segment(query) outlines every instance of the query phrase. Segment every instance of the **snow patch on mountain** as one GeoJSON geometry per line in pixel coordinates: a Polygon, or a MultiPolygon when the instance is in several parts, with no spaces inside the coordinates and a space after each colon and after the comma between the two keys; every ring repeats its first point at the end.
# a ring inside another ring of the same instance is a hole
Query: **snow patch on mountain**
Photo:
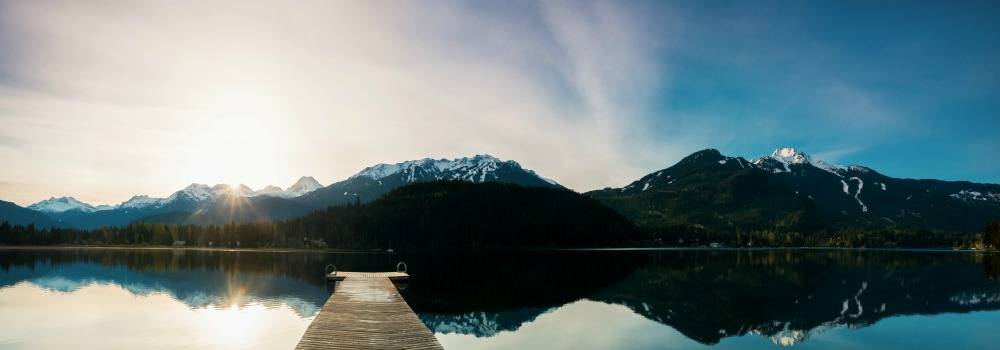
{"type": "Polygon", "coordinates": [[[175,192],[166,198],[159,198],[142,195],[135,196],[113,208],[130,209],[150,209],[162,207],[179,201],[199,203],[213,200],[220,196],[253,197],[266,195],[287,198],[297,197],[323,187],[313,177],[303,176],[287,190],[283,190],[279,187],[270,185],[256,191],[243,184],[236,185],[218,184],[211,186],[203,184],[194,183],[181,190],[175,192]]]}
{"type": "Polygon", "coordinates": [[[810,163],[811,158],[806,154],[798,151],[794,148],[788,147],[776,149],[772,154],[771,157],[783,163],[788,164],[799,164],[810,163]]]}
{"type": "Polygon", "coordinates": [[[71,210],[80,210],[86,212],[93,212],[103,210],[113,209],[114,207],[104,205],[96,207],[78,200],[72,197],[50,197],[50,198],[33,204],[28,206],[29,209],[47,213],[59,213],[71,210]]]}
{"type": "Polygon", "coordinates": [[[284,190],[277,186],[269,185],[259,190],[250,192],[246,196],[250,197],[263,196],[269,196],[285,198],[292,198],[301,196],[314,191],[323,187],[316,179],[310,176],[304,176],[299,178],[296,182],[286,189],[284,190]]]}
{"type": "Polygon", "coordinates": [[[432,159],[428,158],[392,164],[380,164],[365,168],[360,172],[350,177],[351,179],[362,178],[379,181],[391,176],[401,175],[403,182],[410,183],[429,179],[442,180],[461,180],[475,182],[483,182],[498,179],[497,172],[502,169],[509,168],[525,172],[551,185],[558,186],[556,182],[550,179],[540,176],[533,171],[523,168],[516,161],[503,161],[489,155],[477,155],[473,157],[464,157],[451,160],[443,159],[432,159]]]}
{"type": "Polygon", "coordinates": [[[148,209],[157,208],[179,201],[196,202],[202,202],[214,199],[219,194],[226,191],[240,193],[244,193],[250,189],[243,185],[235,189],[228,185],[220,184],[212,186],[194,183],[181,190],[175,192],[166,198],[151,197],[147,195],[137,195],[118,205],[118,208],[125,209],[148,209]]]}
{"type": "Polygon", "coordinates": [[[165,199],[161,198],[153,198],[149,196],[145,195],[136,195],[130,199],[120,204],[118,208],[129,209],[137,209],[150,207],[157,206],[165,199]]]}
{"type": "Polygon", "coordinates": [[[413,182],[417,180],[418,172],[429,174],[437,179],[458,179],[482,182],[486,180],[486,176],[495,171],[504,163],[520,167],[515,161],[504,162],[489,155],[478,155],[471,158],[465,157],[452,160],[443,159],[437,160],[427,158],[419,160],[414,160],[393,164],[380,164],[366,168],[350,178],[366,177],[376,181],[397,174],[404,174],[404,182],[413,182]],[[447,174],[451,176],[442,176],[447,174]]]}
{"type": "Polygon", "coordinates": [[[758,158],[752,162],[755,165],[767,169],[769,164],[775,162],[782,165],[783,171],[778,171],[771,166],[771,171],[775,173],[786,172],[790,172],[791,165],[799,165],[808,164],[822,170],[826,171],[839,177],[844,177],[841,173],[847,169],[846,167],[825,162],[821,160],[815,160],[807,154],[791,147],[777,148],[771,155],[758,158]]]}
{"type": "Polygon", "coordinates": [[[780,161],[780,160],[770,157],[760,157],[752,162],[753,165],[766,171],[768,171],[776,174],[790,171],[786,163],[780,161]]]}
{"type": "Polygon", "coordinates": [[[293,196],[300,196],[305,194],[316,190],[324,186],[314,178],[310,176],[304,176],[299,178],[299,179],[285,191],[289,193],[293,196]]]}
{"type": "Polygon", "coordinates": [[[277,186],[272,185],[268,185],[261,189],[253,192],[250,196],[275,195],[274,196],[280,195],[284,190],[277,186]]]}
{"type": "Polygon", "coordinates": [[[852,177],[849,179],[854,180],[858,181],[858,188],[854,195],[854,197],[860,206],[861,206],[862,212],[866,212],[868,211],[868,207],[860,200],[859,196],[862,190],[864,183],[860,178],[856,177],[852,177]]]}
{"type": "Polygon", "coordinates": [[[1000,193],[984,192],[977,191],[973,190],[962,190],[957,193],[951,194],[950,197],[960,200],[971,201],[987,201],[1000,202],[1000,193]]]}
{"type": "Polygon", "coordinates": [[[523,169],[524,170],[530,174],[531,174],[548,183],[551,185],[556,186],[561,186],[555,181],[549,178],[545,177],[539,175],[535,172],[533,170],[523,169]]]}
{"type": "Polygon", "coordinates": [[[174,193],[163,201],[167,203],[185,199],[187,199],[198,202],[213,199],[221,186],[212,187],[202,184],[193,183],[181,190],[174,193]]]}

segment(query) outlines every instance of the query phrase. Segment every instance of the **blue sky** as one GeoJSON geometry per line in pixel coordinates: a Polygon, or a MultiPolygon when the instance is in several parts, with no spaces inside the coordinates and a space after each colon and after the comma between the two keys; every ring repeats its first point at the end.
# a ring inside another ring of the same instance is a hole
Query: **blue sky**
{"type": "Polygon", "coordinates": [[[997,137],[1000,120],[1000,2],[945,3],[916,6],[911,2],[833,2],[736,2],[728,4],[693,2],[678,6],[672,3],[669,10],[683,22],[678,46],[665,50],[660,56],[666,63],[669,82],[657,96],[657,107],[650,112],[665,134],[674,129],[676,115],[688,116],[693,123],[708,119],[712,129],[729,128],[737,132],[723,131],[719,145],[725,152],[747,155],[764,153],[776,144],[793,145],[833,161],[866,164],[893,176],[940,178],[1000,182],[1000,142],[997,137]]]}
{"type": "Polygon", "coordinates": [[[24,205],[52,196],[69,195],[94,204],[119,203],[138,193],[162,197],[193,182],[288,186],[297,177],[310,174],[326,184],[346,178],[369,165],[423,158],[452,158],[486,153],[521,164],[578,191],[623,185],[705,147],[752,159],[788,145],[834,163],[867,165],[890,176],[1000,182],[1000,2],[734,1],[576,1],[514,2],[446,1],[427,3],[383,1],[103,1],[84,5],[76,1],[0,1],[0,162],[0,198],[24,205]]]}

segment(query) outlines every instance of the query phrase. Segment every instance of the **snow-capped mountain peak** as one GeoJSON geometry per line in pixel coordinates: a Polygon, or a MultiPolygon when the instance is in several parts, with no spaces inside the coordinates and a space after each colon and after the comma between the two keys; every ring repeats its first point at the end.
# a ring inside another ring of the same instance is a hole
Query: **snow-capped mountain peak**
{"type": "Polygon", "coordinates": [[[30,209],[48,213],[59,213],[71,210],[79,210],[87,212],[92,212],[100,210],[106,210],[103,208],[113,208],[108,206],[100,206],[101,209],[80,201],[72,197],[50,197],[50,198],[33,204],[27,207],[30,209]]]}
{"type": "Polygon", "coordinates": [[[122,203],[117,207],[127,209],[132,209],[143,208],[158,205],[164,198],[153,198],[147,195],[137,195],[122,203]]]}
{"type": "Polygon", "coordinates": [[[249,197],[264,196],[268,196],[286,198],[292,198],[301,196],[314,191],[323,187],[316,179],[310,176],[301,176],[296,182],[286,189],[284,190],[277,186],[271,185],[265,187],[259,190],[251,192],[245,195],[249,197]]]}
{"type": "Polygon", "coordinates": [[[540,176],[530,170],[522,168],[517,162],[509,160],[505,161],[486,154],[472,156],[453,159],[434,159],[428,158],[413,160],[392,164],[380,164],[368,167],[348,179],[355,179],[377,181],[380,185],[391,178],[391,182],[399,181],[403,184],[422,181],[445,180],[459,180],[475,182],[497,181],[518,183],[524,185],[561,187],[556,183],[549,179],[540,176]]]}
{"type": "Polygon", "coordinates": [[[156,198],[145,195],[137,195],[117,206],[124,209],[140,209],[161,207],[175,202],[190,203],[200,203],[213,200],[220,196],[252,197],[265,195],[286,198],[293,198],[312,191],[323,186],[311,177],[302,177],[291,187],[301,189],[297,191],[286,191],[277,186],[270,185],[256,191],[244,184],[235,185],[223,184],[218,184],[211,186],[205,184],[193,183],[165,198],[156,198]]]}
{"type": "MultiPolygon", "coordinates": [[[[437,160],[428,158],[406,161],[394,164],[379,164],[366,168],[350,178],[366,177],[372,180],[380,180],[389,176],[402,173],[408,174],[407,183],[416,180],[416,172],[432,173],[430,174],[460,171],[469,174],[476,172],[484,174],[491,171],[495,171],[502,164],[509,164],[520,168],[520,165],[513,161],[504,162],[489,155],[477,155],[473,157],[465,157],[452,160],[442,159],[437,160]]],[[[456,176],[461,179],[466,176],[456,176]]]]}
{"type": "Polygon", "coordinates": [[[767,170],[777,173],[791,171],[789,166],[795,164],[808,164],[842,177],[841,172],[848,168],[843,166],[828,163],[822,160],[816,160],[807,154],[792,147],[784,147],[775,149],[770,156],[761,157],[753,161],[752,163],[767,170]]]}
{"type": "Polygon", "coordinates": [[[302,176],[292,185],[286,191],[294,193],[301,195],[315,190],[324,187],[316,179],[310,176],[302,176]]]}
{"type": "Polygon", "coordinates": [[[249,187],[243,184],[236,185],[232,185],[220,184],[220,185],[212,186],[216,196],[221,195],[243,197],[249,196],[255,192],[249,187]]]}
{"type": "Polygon", "coordinates": [[[784,163],[789,164],[796,164],[811,163],[811,157],[808,155],[802,152],[790,147],[776,149],[772,154],[771,157],[784,163]]]}
{"type": "Polygon", "coordinates": [[[192,184],[166,198],[164,202],[172,202],[177,200],[186,199],[193,201],[202,201],[214,198],[218,190],[221,190],[224,185],[217,185],[213,187],[204,184],[192,183],[192,184]]]}
{"type": "Polygon", "coordinates": [[[250,196],[273,195],[275,195],[284,192],[279,186],[269,185],[265,187],[250,194],[250,196]]]}

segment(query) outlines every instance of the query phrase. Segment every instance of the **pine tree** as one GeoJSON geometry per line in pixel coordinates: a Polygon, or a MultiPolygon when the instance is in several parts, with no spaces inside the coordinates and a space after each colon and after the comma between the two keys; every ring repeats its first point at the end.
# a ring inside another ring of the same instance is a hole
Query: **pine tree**
{"type": "Polygon", "coordinates": [[[1000,222],[994,220],[986,225],[984,230],[983,241],[984,246],[989,247],[996,248],[1000,248],[1000,222]]]}

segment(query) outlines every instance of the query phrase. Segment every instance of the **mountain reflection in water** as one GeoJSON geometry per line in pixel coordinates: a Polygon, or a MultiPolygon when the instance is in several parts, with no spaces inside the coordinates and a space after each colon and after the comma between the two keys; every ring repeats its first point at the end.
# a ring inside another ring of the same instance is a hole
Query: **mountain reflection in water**
{"type": "Polygon", "coordinates": [[[953,328],[936,327],[943,337],[965,342],[963,346],[989,348],[991,344],[977,343],[980,328],[995,334],[1000,306],[1000,261],[995,254],[934,252],[819,250],[721,250],[487,252],[467,253],[290,253],[181,250],[4,250],[0,256],[0,299],[24,282],[50,292],[73,294],[90,285],[114,285],[136,296],[165,295],[195,310],[250,307],[289,308],[302,319],[312,318],[331,292],[320,273],[328,262],[343,270],[372,271],[391,270],[397,261],[407,261],[413,280],[402,289],[404,298],[447,347],[552,347],[552,343],[528,339],[548,337],[550,341],[575,335],[584,342],[573,347],[760,347],[761,343],[785,346],[799,344],[828,349],[828,340],[809,341],[828,332],[840,339],[872,333],[884,337],[895,325],[910,322],[929,327],[932,321],[900,315],[944,315],[953,328]]]}
{"type": "Polygon", "coordinates": [[[703,344],[715,344],[727,337],[761,334],[779,345],[791,345],[804,341],[811,335],[836,327],[861,328],[891,316],[1000,309],[1000,284],[989,273],[996,262],[994,255],[939,252],[889,252],[794,250],[728,251],[672,250],[632,252],[568,252],[530,256],[490,257],[490,266],[504,266],[505,272],[496,273],[491,268],[476,274],[471,264],[463,264],[458,275],[426,277],[434,282],[406,290],[407,299],[432,330],[488,337],[503,331],[515,331],[522,324],[566,303],[581,299],[625,306],[645,318],[670,326],[691,339],[703,344]],[[487,286],[475,292],[473,286],[487,286]]]}

